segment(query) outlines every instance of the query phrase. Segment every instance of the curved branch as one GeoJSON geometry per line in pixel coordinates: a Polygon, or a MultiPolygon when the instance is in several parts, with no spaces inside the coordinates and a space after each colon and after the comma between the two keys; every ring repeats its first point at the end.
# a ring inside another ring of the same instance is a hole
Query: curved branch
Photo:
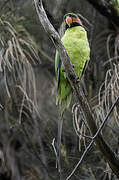
{"type": "MultiPolygon", "coordinates": [[[[77,78],[72,65],[69,57],[62,43],[59,35],[56,31],[52,25],[49,21],[46,14],[42,4],[42,0],[34,0],[35,5],[37,13],[39,17],[39,19],[47,34],[50,37],[54,44],[56,48],[59,52],[62,62],[65,68],[66,75],[76,95],[80,105],[91,132],[92,136],[95,136],[96,133],[98,129],[97,128],[93,114],[91,109],[85,96],[84,95],[83,91],[80,86],[80,84],[77,78]]],[[[109,146],[105,141],[100,133],[96,136],[95,140],[95,142],[98,147],[108,162],[111,168],[115,174],[119,177],[119,160],[117,156],[112,150],[109,146]]]]}

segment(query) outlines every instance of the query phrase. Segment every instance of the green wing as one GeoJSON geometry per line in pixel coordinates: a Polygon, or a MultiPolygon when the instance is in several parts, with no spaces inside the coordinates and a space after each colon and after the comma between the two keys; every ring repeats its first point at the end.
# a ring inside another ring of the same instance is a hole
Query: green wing
{"type": "Polygon", "coordinates": [[[59,88],[60,84],[60,71],[61,65],[61,61],[58,51],[56,51],[55,64],[55,71],[57,79],[57,90],[59,88]]]}
{"type": "Polygon", "coordinates": [[[62,65],[60,57],[58,51],[56,51],[55,64],[55,69],[57,80],[57,92],[56,101],[56,105],[59,105],[57,104],[61,105],[61,115],[62,115],[65,109],[68,108],[71,101],[72,93],[72,89],[66,77],[66,73],[64,71],[63,65],[62,65]]]}

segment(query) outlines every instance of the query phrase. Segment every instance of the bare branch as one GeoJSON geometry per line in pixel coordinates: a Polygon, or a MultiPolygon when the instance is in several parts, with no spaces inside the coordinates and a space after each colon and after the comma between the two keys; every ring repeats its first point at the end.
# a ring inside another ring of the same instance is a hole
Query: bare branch
{"type": "MultiPolygon", "coordinates": [[[[41,23],[48,35],[52,40],[55,46],[59,52],[62,62],[65,68],[66,75],[76,95],[80,105],[81,109],[82,110],[89,127],[92,135],[93,136],[96,134],[97,130],[97,126],[96,126],[94,117],[92,113],[92,111],[84,94],[80,86],[79,80],[78,80],[76,76],[72,65],[69,57],[62,43],[58,34],[55,30],[54,28],[49,21],[46,14],[42,4],[42,1],[36,0],[34,0],[35,5],[38,16],[41,23]]],[[[119,159],[105,141],[100,133],[95,137],[95,141],[98,147],[104,156],[107,160],[114,173],[119,177],[119,159]]]]}
{"type": "Polygon", "coordinates": [[[111,107],[104,120],[99,128],[96,133],[92,138],[91,136],[92,140],[91,141],[83,153],[79,161],[71,173],[66,179],[67,180],[69,180],[73,175],[79,166],[82,162],[85,156],[88,152],[92,146],[95,140],[95,139],[103,128],[108,119],[114,108],[118,102],[119,100],[119,96],[115,101],[114,103],[111,107]]]}

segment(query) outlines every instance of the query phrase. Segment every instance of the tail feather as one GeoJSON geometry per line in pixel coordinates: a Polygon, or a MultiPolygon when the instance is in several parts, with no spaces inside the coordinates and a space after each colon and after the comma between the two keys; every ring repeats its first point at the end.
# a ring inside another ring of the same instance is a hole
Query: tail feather
{"type": "Polygon", "coordinates": [[[61,146],[62,142],[61,144],[62,131],[63,121],[63,116],[62,119],[60,115],[59,114],[58,125],[58,129],[57,142],[57,163],[58,171],[60,176],[60,180],[62,175],[61,174],[61,146]]]}
{"type": "Polygon", "coordinates": [[[57,161],[58,169],[60,176],[60,180],[61,178],[61,143],[62,145],[61,140],[62,134],[63,120],[63,116],[64,112],[69,106],[71,102],[72,96],[72,91],[66,98],[65,100],[61,100],[60,96],[57,96],[56,101],[56,105],[57,103],[60,107],[60,112],[58,120],[58,128],[57,143],[57,161]]]}

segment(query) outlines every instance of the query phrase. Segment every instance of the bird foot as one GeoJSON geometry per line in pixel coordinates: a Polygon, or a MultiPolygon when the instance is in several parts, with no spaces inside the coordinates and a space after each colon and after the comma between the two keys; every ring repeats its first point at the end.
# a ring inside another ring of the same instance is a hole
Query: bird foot
{"type": "Polygon", "coordinates": [[[76,65],[72,64],[73,69],[76,67],[74,66],[76,65]]]}

